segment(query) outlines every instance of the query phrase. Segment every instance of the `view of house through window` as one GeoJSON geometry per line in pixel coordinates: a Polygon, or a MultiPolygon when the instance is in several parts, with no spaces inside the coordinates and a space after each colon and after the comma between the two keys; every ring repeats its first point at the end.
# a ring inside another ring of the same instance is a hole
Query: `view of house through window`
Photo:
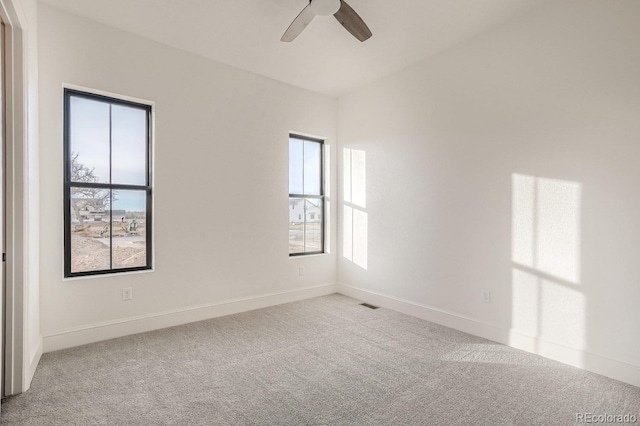
{"type": "Polygon", "coordinates": [[[151,267],[151,222],[150,149],[150,106],[67,89],[65,93],[65,130],[64,134],[65,170],[65,277],[146,269],[151,267]]]}
{"type": "Polygon", "coordinates": [[[315,254],[324,252],[324,203],[323,180],[323,142],[324,141],[290,134],[289,146],[289,255],[315,254]]]}

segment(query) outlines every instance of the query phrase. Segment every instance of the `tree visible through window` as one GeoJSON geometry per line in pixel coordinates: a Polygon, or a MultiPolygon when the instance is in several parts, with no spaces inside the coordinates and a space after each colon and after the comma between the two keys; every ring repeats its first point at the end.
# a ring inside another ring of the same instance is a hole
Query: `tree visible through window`
{"type": "Polygon", "coordinates": [[[64,141],[65,163],[65,277],[147,269],[151,269],[151,200],[150,171],[150,106],[108,97],[65,89],[64,141]]]}
{"type": "Polygon", "coordinates": [[[323,141],[295,135],[290,135],[289,142],[289,252],[291,256],[298,255],[324,253],[324,203],[323,180],[323,141]]]}

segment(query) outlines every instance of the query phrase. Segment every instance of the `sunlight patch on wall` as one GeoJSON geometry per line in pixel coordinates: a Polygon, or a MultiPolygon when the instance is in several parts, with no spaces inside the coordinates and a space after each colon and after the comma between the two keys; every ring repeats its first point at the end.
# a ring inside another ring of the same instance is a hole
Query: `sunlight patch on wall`
{"type": "Polygon", "coordinates": [[[521,265],[535,269],[573,283],[580,282],[580,260],[579,256],[580,232],[580,205],[581,187],[579,183],[514,174],[512,180],[513,186],[512,261],[521,265]]]}
{"type": "Polygon", "coordinates": [[[585,308],[586,304],[585,295],[579,290],[550,279],[543,278],[534,272],[527,271],[514,267],[512,271],[512,328],[520,333],[570,347],[583,349],[586,341],[585,321],[586,317],[585,308]]]}
{"type": "Polygon", "coordinates": [[[351,197],[350,202],[355,205],[366,209],[366,152],[359,150],[350,150],[351,152],[351,197]]]}
{"type": "Polygon", "coordinates": [[[353,209],[346,205],[343,208],[343,257],[349,261],[353,261],[353,209]]]}
{"type": "Polygon", "coordinates": [[[365,210],[366,206],[366,152],[344,148],[343,153],[343,193],[344,197],[343,216],[343,257],[361,267],[367,270],[368,258],[368,214],[365,210]]]}
{"type": "Polygon", "coordinates": [[[582,349],[586,342],[586,297],[580,286],[580,223],[581,183],[515,174],[512,178],[512,325],[514,331],[551,342],[582,349]]]}
{"type": "Polygon", "coordinates": [[[517,175],[513,175],[512,180],[512,261],[530,267],[534,267],[534,234],[535,230],[534,226],[535,198],[535,178],[531,176],[517,175]]]}
{"type": "Polygon", "coordinates": [[[513,285],[512,294],[512,308],[513,314],[511,327],[529,336],[538,336],[539,332],[538,323],[538,314],[540,310],[539,302],[540,289],[538,276],[513,268],[512,271],[512,281],[513,285]]]}
{"type": "Polygon", "coordinates": [[[353,209],[353,257],[352,261],[357,265],[361,266],[362,268],[367,269],[368,253],[368,214],[358,209],[353,209]]]}
{"type": "Polygon", "coordinates": [[[351,191],[352,183],[351,160],[351,149],[344,148],[343,153],[343,200],[346,202],[351,202],[352,198],[351,191]]]}

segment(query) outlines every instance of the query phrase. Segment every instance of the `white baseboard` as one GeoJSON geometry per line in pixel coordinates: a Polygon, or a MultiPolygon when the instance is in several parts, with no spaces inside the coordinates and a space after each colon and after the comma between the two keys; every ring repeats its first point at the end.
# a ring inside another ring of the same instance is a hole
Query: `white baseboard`
{"type": "Polygon", "coordinates": [[[27,364],[28,368],[24,377],[23,392],[26,392],[30,387],[33,377],[35,373],[41,357],[43,353],[43,345],[44,345],[42,336],[39,337],[38,343],[36,347],[29,355],[29,361],[27,364]]]}
{"type": "Polygon", "coordinates": [[[336,293],[337,289],[337,284],[328,284],[284,291],[280,292],[212,303],[145,315],[98,323],[57,332],[44,337],[44,353],[128,335],[160,329],[208,319],[306,299],[336,293]]]}
{"type": "Polygon", "coordinates": [[[567,347],[530,336],[525,335],[508,328],[485,322],[453,312],[399,298],[385,294],[348,285],[338,284],[338,293],[369,303],[423,319],[461,331],[551,359],[640,387],[640,366],[582,350],[567,347]]]}

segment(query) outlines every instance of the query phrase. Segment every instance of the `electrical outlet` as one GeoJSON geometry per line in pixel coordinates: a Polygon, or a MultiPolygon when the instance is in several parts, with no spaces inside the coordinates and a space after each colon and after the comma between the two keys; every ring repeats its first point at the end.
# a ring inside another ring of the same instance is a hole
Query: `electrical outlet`
{"type": "Polygon", "coordinates": [[[481,295],[481,299],[483,303],[490,303],[491,301],[491,292],[487,290],[482,290],[481,295]]]}
{"type": "Polygon", "coordinates": [[[303,266],[299,266],[299,275],[301,275],[301,276],[305,274],[305,267],[303,266]]]}
{"type": "Polygon", "coordinates": [[[133,297],[132,292],[132,288],[123,288],[122,291],[122,299],[123,301],[128,300],[132,300],[133,297]]]}

